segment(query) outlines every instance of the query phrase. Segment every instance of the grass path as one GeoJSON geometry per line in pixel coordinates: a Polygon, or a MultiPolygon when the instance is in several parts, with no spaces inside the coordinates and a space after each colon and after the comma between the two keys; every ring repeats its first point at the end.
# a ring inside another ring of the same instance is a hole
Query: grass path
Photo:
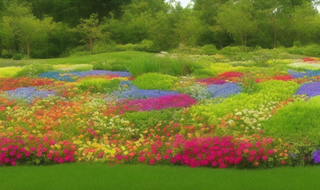
{"type": "Polygon", "coordinates": [[[154,190],[159,189],[170,190],[190,190],[215,189],[219,190],[224,189],[228,190],[235,189],[242,189],[246,190],[253,189],[265,190],[278,189],[282,190],[305,189],[318,189],[320,182],[319,178],[320,174],[320,167],[294,167],[296,168],[287,167],[263,170],[214,169],[210,168],[196,168],[165,166],[127,165],[118,165],[110,166],[106,164],[90,164],[70,164],[47,166],[32,166],[0,167],[0,182],[2,190],[12,189],[23,190],[21,189],[43,190],[47,189],[68,190],[93,189],[91,190],[106,189],[110,190],[117,189],[126,189],[130,190],[139,189],[147,189],[154,190]]]}

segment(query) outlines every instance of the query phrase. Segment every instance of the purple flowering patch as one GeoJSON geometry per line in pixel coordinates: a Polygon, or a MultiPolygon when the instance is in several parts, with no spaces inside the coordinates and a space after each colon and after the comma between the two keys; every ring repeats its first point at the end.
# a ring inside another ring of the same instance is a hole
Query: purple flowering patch
{"type": "Polygon", "coordinates": [[[55,94],[55,92],[51,91],[36,90],[36,88],[32,87],[21,87],[14,90],[6,91],[6,92],[10,98],[17,99],[24,99],[30,102],[35,98],[39,98],[40,97],[44,98],[55,94]]]}
{"type": "Polygon", "coordinates": [[[295,94],[299,95],[303,95],[304,94],[308,96],[309,97],[311,97],[315,96],[320,95],[320,82],[314,82],[312,83],[306,83],[302,84],[300,88],[299,88],[295,94]]]}

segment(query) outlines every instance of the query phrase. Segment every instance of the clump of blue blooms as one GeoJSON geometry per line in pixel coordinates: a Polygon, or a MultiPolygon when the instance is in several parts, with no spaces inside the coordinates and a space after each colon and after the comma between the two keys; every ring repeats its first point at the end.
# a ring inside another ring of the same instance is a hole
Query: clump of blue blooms
{"type": "Polygon", "coordinates": [[[132,85],[127,88],[123,90],[113,92],[112,94],[120,99],[125,99],[132,98],[137,99],[154,98],[158,98],[163,96],[174,95],[178,95],[179,93],[175,91],[171,91],[155,90],[147,90],[139,89],[134,85],[132,85]]]}
{"type": "Polygon", "coordinates": [[[28,101],[29,102],[33,102],[31,101],[35,98],[39,98],[40,97],[45,98],[51,95],[53,95],[56,93],[53,91],[48,91],[40,90],[36,90],[36,88],[32,87],[21,87],[14,90],[6,91],[7,94],[10,99],[23,99],[28,101]]]}
{"type": "Polygon", "coordinates": [[[295,94],[298,95],[302,95],[304,94],[308,96],[308,97],[312,97],[315,96],[320,95],[320,82],[314,82],[312,83],[306,83],[302,84],[300,88],[299,88],[295,94]]]}
{"type": "Polygon", "coordinates": [[[320,161],[320,150],[316,150],[312,156],[312,160],[313,159],[315,163],[319,163],[320,161]]]}
{"type": "Polygon", "coordinates": [[[120,77],[129,77],[133,76],[128,72],[124,71],[113,71],[97,70],[93,70],[91,71],[84,71],[72,72],[64,73],[56,71],[54,71],[42,73],[39,76],[39,78],[49,78],[61,81],[72,82],[78,79],[79,78],[90,76],[103,75],[114,76],[116,75],[120,77]]]}
{"type": "Polygon", "coordinates": [[[296,72],[292,70],[288,70],[288,73],[295,78],[298,78],[311,77],[309,78],[313,77],[318,76],[320,75],[320,71],[314,71],[308,70],[304,72],[296,72]]]}
{"type": "Polygon", "coordinates": [[[55,71],[52,71],[48,72],[42,73],[37,77],[42,78],[48,78],[56,80],[68,82],[72,82],[76,80],[76,78],[79,78],[77,77],[73,77],[67,73],[63,73],[55,71]]]}
{"type": "Polygon", "coordinates": [[[226,83],[221,85],[213,84],[209,85],[207,90],[208,94],[208,97],[217,98],[225,98],[231,95],[240,93],[243,89],[239,85],[232,83],[226,83]]]}

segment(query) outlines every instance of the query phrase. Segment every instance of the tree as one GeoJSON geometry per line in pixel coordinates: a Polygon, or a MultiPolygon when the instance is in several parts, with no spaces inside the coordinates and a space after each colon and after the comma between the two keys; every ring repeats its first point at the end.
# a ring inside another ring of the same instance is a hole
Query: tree
{"type": "Polygon", "coordinates": [[[9,49],[17,45],[19,43],[20,47],[14,49],[19,49],[25,46],[28,59],[30,56],[30,54],[32,43],[36,41],[45,41],[48,32],[51,28],[50,26],[52,23],[52,18],[46,18],[45,20],[41,21],[35,18],[31,12],[31,8],[25,5],[20,5],[13,3],[8,7],[7,11],[3,17],[4,34],[7,39],[4,43],[9,49]]]}
{"type": "Polygon", "coordinates": [[[89,19],[81,19],[81,22],[76,28],[72,29],[72,31],[81,33],[83,37],[82,40],[84,42],[90,43],[89,44],[90,53],[92,54],[93,46],[94,41],[97,39],[102,37],[102,29],[99,25],[99,22],[98,15],[94,13],[91,15],[89,19]]]}
{"type": "Polygon", "coordinates": [[[217,24],[221,26],[222,29],[226,29],[228,33],[229,33],[234,36],[237,40],[240,40],[241,42],[242,47],[246,47],[248,34],[249,34],[255,31],[256,29],[255,21],[252,15],[253,9],[252,1],[250,0],[240,0],[236,1],[230,0],[227,4],[223,4],[219,9],[217,17],[217,24]]]}

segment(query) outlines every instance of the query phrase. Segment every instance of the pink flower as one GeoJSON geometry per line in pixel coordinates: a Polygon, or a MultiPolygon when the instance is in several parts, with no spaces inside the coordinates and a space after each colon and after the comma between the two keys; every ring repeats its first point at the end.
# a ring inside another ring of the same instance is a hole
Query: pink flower
{"type": "Polygon", "coordinates": [[[263,161],[266,161],[267,160],[267,156],[265,155],[263,155],[262,158],[263,161]]]}
{"type": "Polygon", "coordinates": [[[228,165],[224,163],[220,163],[219,167],[222,169],[227,168],[228,165]]]}
{"type": "Polygon", "coordinates": [[[98,158],[102,158],[104,154],[104,151],[103,151],[99,153],[98,158]]]}
{"type": "Polygon", "coordinates": [[[122,160],[123,156],[122,158],[122,155],[118,155],[115,157],[119,160],[122,160]]]}
{"type": "Polygon", "coordinates": [[[253,149],[250,153],[251,156],[255,156],[256,155],[256,151],[254,150],[253,149]]]}
{"type": "Polygon", "coordinates": [[[55,145],[55,143],[56,143],[54,139],[52,139],[49,141],[50,145],[55,145]]]}
{"type": "Polygon", "coordinates": [[[8,158],[4,158],[4,160],[6,163],[10,162],[10,159],[8,158]]]}
{"type": "Polygon", "coordinates": [[[60,157],[55,156],[57,157],[54,157],[53,161],[56,162],[58,162],[59,158],[60,157]]]}
{"type": "Polygon", "coordinates": [[[156,160],[159,161],[161,160],[161,154],[158,152],[156,156],[156,160]]]}
{"type": "Polygon", "coordinates": [[[32,152],[36,150],[36,148],[35,147],[31,147],[30,150],[32,152]]]}
{"type": "Polygon", "coordinates": [[[258,156],[260,155],[256,156],[256,161],[259,161],[260,160],[260,156],[258,156]]]}
{"type": "Polygon", "coordinates": [[[251,156],[247,159],[251,162],[254,161],[255,157],[251,156]]]}
{"type": "Polygon", "coordinates": [[[268,153],[270,155],[274,154],[273,153],[273,150],[269,150],[268,153]]]}
{"type": "Polygon", "coordinates": [[[12,150],[14,151],[10,151],[9,154],[10,156],[14,156],[16,153],[16,151],[12,150]]]}
{"type": "Polygon", "coordinates": [[[39,157],[43,156],[42,155],[42,152],[37,152],[36,156],[37,155],[39,157]]]}
{"type": "Polygon", "coordinates": [[[162,157],[165,159],[169,159],[170,157],[170,155],[166,155],[162,157]]]}
{"type": "Polygon", "coordinates": [[[260,147],[261,145],[260,141],[257,141],[256,143],[256,147],[260,147]]]}
{"type": "MultiPolygon", "coordinates": [[[[176,161],[177,161],[175,157],[174,156],[171,160],[172,163],[176,163],[176,161]]],[[[150,161],[151,161],[151,160],[150,159],[150,161]]]]}
{"type": "Polygon", "coordinates": [[[168,154],[169,154],[173,151],[170,149],[169,149],[165,152],[168,154]]]}
{"type": "Polygon", "coordinates": [[[211,164],[213,167],[217,166],[217,162],[215,160],[211,162],[211,164]]]}
{"type": "Polygon", "coordinates": [[[139,161],[142,162],[146,159],[144,158],[146,157],[142,156],[140,158],[139,156],[139,161]]]}
{"type": "Polygon", "coordinates": [[[236,165],[240,163],[242,160],[243,158],[244,157],[240,156],[238,157],[234,160],[234,164],[236,164],[236,165]]]}
{"type": "MultiPolygon", "coordinates": [[[[151,159],[149,163],[150,165],[154,165],[155,163],[155,159],[151,159]]],[[[174,161],[174,163],[175,163],[175,162],[174,161]]]]}
{"type": "Polygon", "coordinates": [[[45,156],[50,160],[52,159],[52,153],[51,155],[50,153],[45,156]]]}
{"type": "Polygon", "coordinates": [[[62,164],[64,162],[63,158],[59,158],[58,161],[59,164],[62,164]]]}
{"type": "Polygon", "coordinates": [[[19,153],[17,153],[16,156],[17,159],[20,159],[21,158],[21,154],[19,153]]]}
{"type": "Polygon", "coordinates": [[[16,162],[12,161],[14,162],[11,162],[12,167],[13,166],[16,166],[16,162]]]}
{"type": "Polygon", "coordinates": [[[25,149],[23,148],[20,149],[21,152],[25,152],[25,149]]]}
{"type": "Polygon", "coordinates": [[[26,157],[29,157],[30,156],[30,152],[28,151],[26,151],[25,154],[26,157]]]}

